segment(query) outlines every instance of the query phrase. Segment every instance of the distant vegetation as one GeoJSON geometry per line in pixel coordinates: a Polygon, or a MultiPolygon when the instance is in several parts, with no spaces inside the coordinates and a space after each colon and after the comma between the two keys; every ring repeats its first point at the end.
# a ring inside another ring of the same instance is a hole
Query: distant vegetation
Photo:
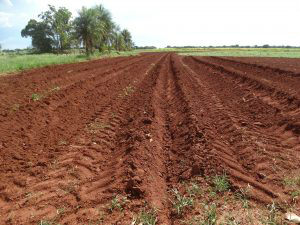
{"type": "Polygon", "coordinates": [[[241,46],[237,44],[236,45],[232,45],[214,46],[172,46],[168,45],[166,48],[182,49],[191,48],[197,49],[198,48],[300,48],[300,46],[292,46],[286,45],[288,46],[283,45],[279,46],[264,44],[266,45],[260,45],[262,46],[256,45],[252,46],[248,45],[244,46],[241,46]]]}
{"type": "Polygon", "coordinates": [[[136,49],[143,49],[141,50],[146,49],[158,49],[154,46],[135,46],[136,49]]]}
{"type": "Polygon", "coordinates": [[[48,53],[52,52],[61,53],[65,51],[83,46],[87,55],[93,54],[96,49],[98,49],[100,53],[106,50],[110,51],[114,50],[121,51],[131,50],[134,45],[131,34],[127,29],[121,30],[120,28],[112,19],[111,13],[101,5],[90,8],[83,7],[79,12],[79,16],[74,19],[72,18],[72,14],[66,7],[61,7],[57,9],[53,6],[49,5],[49,9],[39,15],[39,20],[31,19],[26,26],[21,32],[22,37],[32,37],[32,45],[35,50],[40,53],[48,53]]]}
{"type": "Polygon", "coordinates": [[[158,48],[160,49],[153,48],[141,49],[137,51],[152,52],[175,52],[181,55],[185,55],[206,56],[224,56],[247,57],[275,57],[296,58],[300,58],[300,47],[290,48],[255,48],[244,48],[246,47],[241,48],[233,47],[235,48],[211,47],[213,48],[205,47],[201,48],[191,47],[171,47],[169,46],[165,48],[158,48]]]}
{"type": "Polygon", "coordinates": [[[173,48],[168,50],[172,51],[171,50],[179,53],[183,55],[208,56],[224,56],[245,57],[275,57],[296,58],[300,58],[300,48],[179,48],[173,48]]]}

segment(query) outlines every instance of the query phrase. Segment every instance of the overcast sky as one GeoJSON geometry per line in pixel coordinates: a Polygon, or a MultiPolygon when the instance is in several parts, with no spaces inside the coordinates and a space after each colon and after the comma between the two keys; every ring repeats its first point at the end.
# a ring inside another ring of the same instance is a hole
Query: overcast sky
{"type": "Polygon", "coordinates": [[[29,19],[36,18],[40,12],[47,10],[47,5],[50,4],[57,6],[65,6],[76,16],[78,10],[83,6],[89,7],[98,4],[102,4],[111,11],[115,22],[119,24],[122,28],[126,28],[131,31],[135,43],[140,46],[151,45],[162,47],[169,45],[183,46],[184,45],[230,45],[234,44],[245,45],[261,45],[265,44],[276,45],[295,45],[300,46],[300,0],[150,0],[58,0],[0,0],[0,42],[3,48],[22,48],[30,46],[31,40],[27,39],[21,37],[20,32],[26,25],[29,19]]]}

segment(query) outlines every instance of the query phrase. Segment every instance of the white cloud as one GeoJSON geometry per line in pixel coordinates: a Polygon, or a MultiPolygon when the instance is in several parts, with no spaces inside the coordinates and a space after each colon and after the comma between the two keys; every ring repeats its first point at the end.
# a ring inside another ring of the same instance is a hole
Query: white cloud
{"type": "Polygon", "coordinates": [[[2,4],[12,7],[13,5],[11,1],[12,0],[0,0],[0,3],[4,3],[2,4]]]}
{"type": "Polygon", "coordinates": [[[8,28],[13,26],[11,22],[11,17],[12,19],[13,14],[10,13],[0,12],[0,27],[4,27],[8,28]]]}

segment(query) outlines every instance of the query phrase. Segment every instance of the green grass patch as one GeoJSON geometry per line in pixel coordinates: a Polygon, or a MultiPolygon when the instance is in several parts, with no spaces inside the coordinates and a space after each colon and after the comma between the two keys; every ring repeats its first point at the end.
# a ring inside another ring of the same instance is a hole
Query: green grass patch
{"type": "Polygon", "coordinates": [[[157,218],[156,211],[152,209],[153,210],[145,211],[147,210],[142,210],[138,216],[131,224],[136,225],[141,225],[139,224],[146,225],[156,225],[157,223],[157,218]]]}
{"type": "Polygon", "coordinates": [[[173,189],[172,192],[173,192],[174,200],[172,202],[173,207],[178,215],[181,215],[183,213],[184,209],[189,207],[193,207],[194,203],[194,199],[192,197],[188,197],[184,195],[181,194],[177,189],[173,189]]]}
{"type": "Polygon", "coordinates": [[[185,55],[185,56],[189,55],[196,56],[223,56],[244,57],[274,57],[295,58],[300,58],[300,49],[298,48],[205,48],[199,49],[201,48],[197,49],[187,49],[183,51],[179,49],[178,51],[180,55],[185,55]]]}
{"type": "Polygon", "coordinates": [[[226,175],[227,174],[222,174],[224,175],[218,175],[213,178],[213,182],[214,188],[215,191],[220,193],[224,192],[229,191],[230,187],[230,184],[228,179],[226,175]]]}
{"type": "Polygon", "coordinates": [[[42,99],[44,97],[42,95],[37,93],[33,93],[31,96],[31,99],[34,101],[38,101],[42,99]]]}
{"type": "Polygon", "coordinates": [[[108,207],[109,211],[112,212],[115,210],[123,211],[124,209],[124,207],[129,201],[125,195],[125,197],[123,196],[115,196],[111,201],[111,202],[108,207]]]}
{"type": "Polygon", "coordinates": [[[48,65],[63,64],[74,63],[81,62],[93,59],[108,57],[127,56],[136,55],[139,53],[135,51],[119,52],[113,51],[109,53],[108,52],[104,53],[96,53],[89,57],[83,54],[78,53],[62,54],[56,55],[58,54],[15,54],[17,53],[11,54],[0,54],[0,74],[11,72],[19,71],[29,69],[46,66],[48,65]]]}

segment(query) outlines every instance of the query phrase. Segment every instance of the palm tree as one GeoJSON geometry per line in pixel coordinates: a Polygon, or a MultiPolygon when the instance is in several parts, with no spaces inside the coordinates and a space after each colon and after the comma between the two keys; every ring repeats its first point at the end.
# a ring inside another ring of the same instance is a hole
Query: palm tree
{"type": "Polygon", "coordinates": [[[119,26],[115,26],[115,27],[112,33],[111,39],[113,48],[118,51],[122,51],[125,50],[126,47],[124,38],[120,31],[120,27],[119,26]]]}
{"type": "Polygon", "coordinates": [[[101,27],[101,32],[99,41],[98,45],[99,49],[99,51],[103,51],[105,47],[106,48],[107,48],[109,44],[109,37],[115,26],[115,25],[112,20],[111,13],[101,5],[97,6],[93,9],[96,11],[97,18],[97,22],[100,27],[101,27]]]}
{"type": "Polygon", "coordinates": [[[75,30],[77,37],[83,44],[85,46],[87,55],[92,54],[94,46],[100,48],[103,43],[107,42],[107,38],[108,34],[112,28],[112,21],[110,12],[101,5],[92,8],[88,9],[84,7],[79,11],[79,15],[74,21],[75,30]]]}
{"type": "Polygon", "coordinates": [[[132,45],[133,45],[131,33],[126,29],[124,29],[121,33],[122,37],[123,36],[126,48],[126,50],[130,50],[132,49],[132,45]]]}
{"type": "Polygon", "coordinates": [[[77,38],[81,42],[82,42],[85,47],[86,51],[86,54],[89,55],[92,51],[93,41],[95,34],[94,30],[93,29],[95,25],[93,24],[94,20],[93,15],[93,11],[90,9],[85,8],[87,7],[82,7],[82,8],[79,12],[78,11],[79,15],[74,21],[75,34],[77,38]]]}

